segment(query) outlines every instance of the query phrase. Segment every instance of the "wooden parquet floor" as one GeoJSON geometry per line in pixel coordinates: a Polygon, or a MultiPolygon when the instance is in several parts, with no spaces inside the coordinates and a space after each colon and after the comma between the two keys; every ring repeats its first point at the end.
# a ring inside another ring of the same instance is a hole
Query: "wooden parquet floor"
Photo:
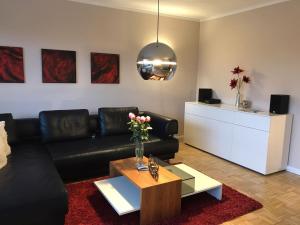
{"type": "Polygon", "coordinates": [[[262,203],[264,207],[261,209],[243,216],[231,221],[224,223],[224,225],[291,225],[300,225],[300,176],[285,171],[265,176],[257,173],[217,157],[209,154],[185,144],[181,143],[179,153],[176,154],[176,158],[172,162],[182,162],[187,164],[209,176],[253,198],[262,203]]]}

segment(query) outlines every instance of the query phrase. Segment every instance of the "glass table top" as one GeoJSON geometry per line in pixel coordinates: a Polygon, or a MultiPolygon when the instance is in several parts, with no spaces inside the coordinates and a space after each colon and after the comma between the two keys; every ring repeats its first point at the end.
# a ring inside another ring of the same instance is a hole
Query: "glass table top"
{"type": "Polygon", "coordinates": [[[181,187],[182,196],[190,193],[194,192],[195,188],[195,177],[184,171],[180,169],[174,165],[172,165],[164,161],[157,158],[155,158],[155,159],[160,166],[163,167],[174,174],[182,179],[182,189],[181,187]]]}

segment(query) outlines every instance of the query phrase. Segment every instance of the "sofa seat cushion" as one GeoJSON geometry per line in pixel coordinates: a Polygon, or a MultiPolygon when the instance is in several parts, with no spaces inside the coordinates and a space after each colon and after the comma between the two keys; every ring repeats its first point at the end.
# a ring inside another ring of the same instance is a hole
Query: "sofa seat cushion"
{"type": "MultiPolygon", "coordinates": [[[[99,162],[105,162],[134,156],[135,144],[130,141],[131,134],[125,134],[121,135],[107,136],[100,137],[68,141],[51,143],[47,143],[46,146],[52,157],[57,167],[67,166],[90,162],[92,163],[99,162]]],[[[160,155],[171,154],[175,154],[174,149],[178,149],[178,143],[177,139],[163,140],[155,136],[150,135],[149,141],[145,145],[145,154],[146,156],[150,154],[159,156],[160,155]]]]}
{"type": "MultiPolygon", "coordinates": [[[[108,152],[112,151],[112,155],[107,157],[110,160],[114,160],[131,157],[135,156],[135,146],[134,142],[130,141],[131,134],[125,134],[123,135],[107,136],[95,139],[97,147],[103,151],[108,152]]],[[[163,155],[168,154],[175,154],[174,149],[178,150],[178,140],[173,138],[167,139],[162,139],[156,136],[149,134],[149,141],[144,143],[144,156],[148,156],[151,154],[155,156],[163,155]]]]}
{"type": "Polygon", "coordinates": [[[79,164],[83,162],[88,158],[93,159],[94,152],[97,152],[97,147],[94,142],[94,138],[84,138],[86,139],[82,139],[67,141],[62,141],[58,142],[48,143],[45,145],[52,158],[54,162],[57,167],[64,166],[68,166],[74,164],[79,164]]]}
{"type": "Polygon", "coordinates": [[[67,194],[61,179],[54,165],[50,156],[41,144],[20,144],[13,147],[12,153],[8,158],[8,162],[7,166],[0,170],[0,212],[1,224],[27,224],[27,222],[33,220],[37,221],[40,215],[59,215],[63,216],[67,211],[68,207],[67,194]]]}
{"type": "Polygon", "coordinates": [[[43,111],[39,113],[40,125],[40,129],[42,134],[42,138],[43,142],[50,142],[64,140],[76,139],[81,138],[85,138],[90,136],[89,119],[89,114],[88,110],[84,109],[79,109],[77,110],[63,110],[43,111]]]}
{"type": "Polygon", "coordinates": [[[179,145],[178,139],[173,138],[161,139],[155,136],[151,135],[150,134],[150,138],[149,142],[146,142],[144,146],[144,155],[147,156],[151,155],[159,157],[163,155],[171,155],[176,153],[177,151],[178,153],[179,145]],[[151,137],[155,137],[155,139],[151,139],[151,137]]]}
{"type": "Polygon", "coordinates": [[[129,113],[131,112],[135,114],[138,114],[138,108],[136,107],[116,107],[112,108],[99,108],[98,111],[99,121],[100,125],[101,135],[104,136],[123,134],[128,134],[130,133],[128,124],[127,124],[130,120],[128,116],[129,113]]]}
{"type": "Polygon", "coordinates": [[[90,163],[101,162],[106,162],[115,159],[120,158],[121,154],[125,157],[129,157],[131,155],[129,151],[131,149],[133,149],[133,143],[130,143],[128,139],[129,135],[117,135],[115,136],[107,136],[99,138],[91,138],[60,142],[51,143],[47,143],[46,146],[48,150],[51,155],[53,160],[58,168],[68,166],[84,164],[90,162],[90,163]]]}

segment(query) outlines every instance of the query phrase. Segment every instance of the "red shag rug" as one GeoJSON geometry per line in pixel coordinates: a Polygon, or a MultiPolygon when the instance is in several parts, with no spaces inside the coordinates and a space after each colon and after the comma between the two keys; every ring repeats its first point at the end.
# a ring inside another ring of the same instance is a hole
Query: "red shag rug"
{"type": "MultiPolygon", "coordinates": [[[[219,201],[206,193],[199,194],[182,199],[181,211],[181,215],[172,219],[167,221],[163,221],[158,224],[171,225],[177,224],[196,225],[217,225],[256,210],[262,208],[262,204],[223,184],[223,194],[222,201],[219,201]]],[[[138,224],[139,220],[139,213],[137,212],[131,213],[123,216],[119,216],[93,184],[93,181],[104,178],[100,178],[66,185],[69,198],[69,210],[65,220],[65,225],[114,225],[129,225],[138,224]]]]}

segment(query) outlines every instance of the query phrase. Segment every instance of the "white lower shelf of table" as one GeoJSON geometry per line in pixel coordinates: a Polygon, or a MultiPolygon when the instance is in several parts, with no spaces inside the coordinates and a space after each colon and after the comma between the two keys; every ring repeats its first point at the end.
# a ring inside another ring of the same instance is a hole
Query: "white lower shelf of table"
{"type": "Polygon", "coordinates": [[[99,190],[115,210],[119,215],[122,215],[130,213],[136,211],[140,210],[140,190],[134,185],[125,177],[123,176],[118,176],[120,177],[116,177],[98,181],[94,182],[94,183],[99,190]]]}
{"type": "Polygon", "coordinates": [[[222,183],[221,183],[198,171],[182,163],[180,164],[175,165],[176,167],[195,177],[195,183],[194,192],[186,194],[181,197],[186,197],[192,195],[203,192],[207,192],[208,193],[217,199],[220,200],[222,199],[222,183]]]}
{"type": "MultiPolygon", "coordinates": [[[[140,190],[124,176],[117,177],[96,181],[94,183],[98,189],[103,195],[119,215],[124,215],[136,211],[140,210],[140,190]]],[[[219,182],[184,164],[177,164],[175,166],[188,173],[195,177],[195,188],[194,192],[187,194],[181,197],[186,197],[192,195],[203,192],[207,192],[208,193],[220,201],[222,198],[222,183],[219,182]]]]}

